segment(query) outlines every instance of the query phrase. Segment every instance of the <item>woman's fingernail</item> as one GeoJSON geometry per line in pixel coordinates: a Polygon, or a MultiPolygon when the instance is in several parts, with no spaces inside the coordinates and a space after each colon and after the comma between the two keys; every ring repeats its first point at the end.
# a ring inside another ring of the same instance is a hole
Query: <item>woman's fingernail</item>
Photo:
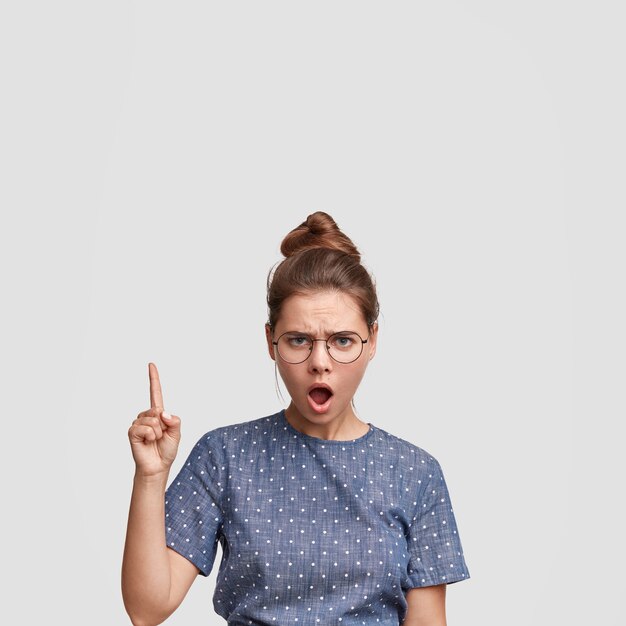
{"type": "Polygon", "coordinates": [[[167,412],[162,412],[162,418],[166,420],[170,420],[172,419],[170,414],[166,413],[167,412]]]}

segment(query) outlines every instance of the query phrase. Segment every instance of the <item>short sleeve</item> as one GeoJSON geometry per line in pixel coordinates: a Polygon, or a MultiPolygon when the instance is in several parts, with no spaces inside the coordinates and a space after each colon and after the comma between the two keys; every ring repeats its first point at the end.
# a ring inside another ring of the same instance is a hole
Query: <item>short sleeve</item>
{"type": "Polygon", "coordinates": [[[223,521],[223,516],[220,504],[220,494],[224,491],[221,480],[222,470],[222,450],[218,443],[219,436],[213,431],[204,435],[195,445],[178,474],[165,492],[165,521],[167,546],[191,561],[200,571],[201,575],[208,576],[212,568],[215,558],[223,521]]]}
{"type": "Polygon", "coordinates": [[[409,556],[406,579],[403,588],[407,589],[411,588],[453,583],[470,577],[466,564],[448,490],[441,467],[438,461],[432,457],[424,486],[421,490],[409,528],[407,537],[409,556]]]}

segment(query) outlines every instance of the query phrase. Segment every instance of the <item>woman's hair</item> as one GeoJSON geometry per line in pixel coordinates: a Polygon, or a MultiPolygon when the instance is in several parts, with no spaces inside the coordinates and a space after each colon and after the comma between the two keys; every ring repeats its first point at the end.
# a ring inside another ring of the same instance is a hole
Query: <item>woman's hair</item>
{"type": "Polygon", "coordinates": [[[281,252],[286,258],[268,273],[267,284],[268,323],[273,330],[278,321],[284,301],[293,294],[302,295],[327,290],[339,292],[352,296],[358,304],[366,323],[370,326],[377,320],[379,312],[379,304],[373,279],[362,264],[360,255],[354,244],[339,228],[331,216],[324,212],[318,211],[308,216],[302,224],[288,233],[282,241],[281,252]]]}

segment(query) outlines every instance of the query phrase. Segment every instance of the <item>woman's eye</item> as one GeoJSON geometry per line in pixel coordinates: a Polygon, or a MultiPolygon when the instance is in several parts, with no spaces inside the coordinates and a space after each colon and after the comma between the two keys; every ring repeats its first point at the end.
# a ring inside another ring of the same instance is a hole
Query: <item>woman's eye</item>
{"type": "Polygon", "coordinates": [[[344,348],[350,347],[354,342],[353,338],[352,338],[348,336],[338,336],[340,337],[335,337],[333,341],[333,344],[337,346],[337,347],[344,348]]]}
{"type": "Polygon", "coordinates": [[[294,336],[289,338],[289,343],[291,346],[298,347],[305,346],[309,344],[309,339],[305,336],[294,336]]]}

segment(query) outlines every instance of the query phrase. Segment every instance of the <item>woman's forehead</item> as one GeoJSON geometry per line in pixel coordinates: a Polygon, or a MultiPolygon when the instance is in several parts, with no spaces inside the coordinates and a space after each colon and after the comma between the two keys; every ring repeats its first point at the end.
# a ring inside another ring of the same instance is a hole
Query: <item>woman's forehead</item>
{"type": "Polygon", "coordinates": [[[361,311],[355,300],[351,295],[340,292],[323,291],[308,294],[296,294],[291,296],[284,301],[278,323],[282,327],[296,330],[330,333],[348,329],[357,330],[366,323],[361,311]]]}

